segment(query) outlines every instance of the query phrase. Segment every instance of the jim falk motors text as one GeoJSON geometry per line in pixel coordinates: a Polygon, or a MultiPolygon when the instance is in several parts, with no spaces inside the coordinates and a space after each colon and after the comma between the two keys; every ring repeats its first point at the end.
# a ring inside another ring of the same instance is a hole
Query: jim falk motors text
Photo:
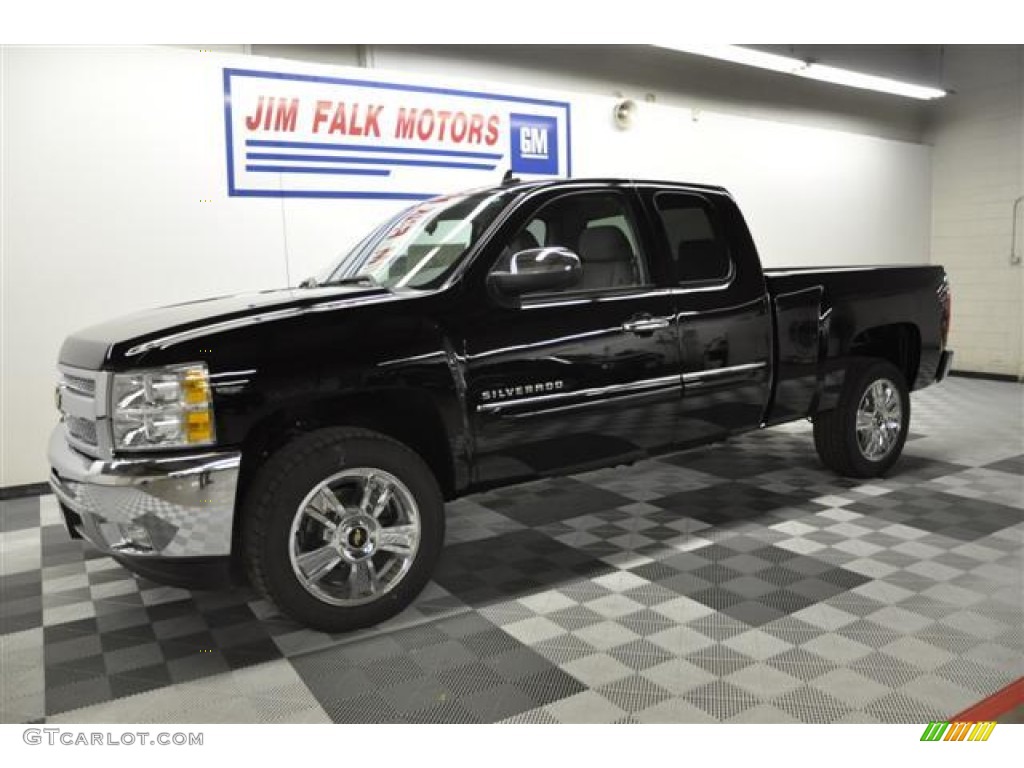
{"type": "Polygon", "coordinates": [[[301,99],[259,95],[255,110],[245,117],[245,127],[252,132],[279,132],[293,133],[300,129],[316,135],[406,139],[426,142],[445,141],[458,144],[494,146],[500,138],[501,118],[498,114],[426,107],[397,107],[379,104],[325,100],[304,103],[301,99]]]}

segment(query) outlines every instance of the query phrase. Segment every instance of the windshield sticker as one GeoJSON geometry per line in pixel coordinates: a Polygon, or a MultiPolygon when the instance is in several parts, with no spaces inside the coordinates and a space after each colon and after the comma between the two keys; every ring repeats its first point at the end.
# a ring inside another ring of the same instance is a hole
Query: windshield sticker
{"type": "Polygon", "coordinates": [[[228,192],[233,196],[422,200],[456,190],[497,183],[507,170],[524,177],[571,177],[570,104],[561,101],[366,79],[362,70],[353,78],[225,68],[223,72],[228,192]]]}

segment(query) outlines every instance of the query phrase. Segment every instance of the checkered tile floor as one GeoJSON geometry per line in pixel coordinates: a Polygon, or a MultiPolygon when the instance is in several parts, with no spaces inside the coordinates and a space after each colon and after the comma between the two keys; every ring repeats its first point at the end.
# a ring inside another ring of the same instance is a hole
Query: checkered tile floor
{"type": "Polygon", "coordinates": [[[248,591],[192,593],[137,578],[64,533],[53,496],[4,501],[0,522],[0,646],[2,650],[2,715],[5,722],[923,722],[946,719],[1024,675],[1024,583],[1024,389],[1020,385],[953,379],[915,395],[913,428],[902,460],[887,479],[856,483],[821,469],[805,422],[745,436],[730,443],[619,468],[499,490],[449,504],[449,540],[434,581],[411,608],[385,625],[348,636],[329,636],[298,627],[248,591]]]}

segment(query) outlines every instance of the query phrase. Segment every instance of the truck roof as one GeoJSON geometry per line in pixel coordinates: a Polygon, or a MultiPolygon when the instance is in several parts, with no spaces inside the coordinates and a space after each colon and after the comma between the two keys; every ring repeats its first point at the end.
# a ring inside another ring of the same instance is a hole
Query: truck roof
{"type": "Polygon", "coordinates": [[[557,187],[564,185],[589,184],[602,184],[610,186],[626,184],[653,185],[664,185],[682,187],[719,193],[726,192],[725,188],[721,186],[662,179],[649,179],[614,177],[579,177],[544,180],[522,180],[514,177],[493,188],[531,189],[557,187]]]}

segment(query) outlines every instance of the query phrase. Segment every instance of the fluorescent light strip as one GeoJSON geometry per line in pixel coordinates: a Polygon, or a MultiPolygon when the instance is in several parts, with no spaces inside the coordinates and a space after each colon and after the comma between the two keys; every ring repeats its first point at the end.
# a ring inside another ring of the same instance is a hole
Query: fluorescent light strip
{"type": "Polygon", "coordinates": [[[941,98],[947,95],[944,90],[904,82],[824,65],[812,63],[803,70],[794,73],[804,77],[842,85],[926,100],[941,98]]]}
{"type": "Polygon", "coordinates": [[[734,45],[716,44],[708,45],[655,45],[658,47],[695,54],[784,73],[792,74],[802,67],[806,67],[806,63],[798,59],[762,52],[757,50],[734,45]]]}
{"type": "Polygon", "coordinates": [[[948,94],[945,90],[913,84],[845,69],[808,62],[799,59],[767,53],[741,46],[720,44],[708,45],[674,45],[654,44],[657,47],[714,58],[731,62],[841,85],[925,100],[941,98],[948,94]]]}

